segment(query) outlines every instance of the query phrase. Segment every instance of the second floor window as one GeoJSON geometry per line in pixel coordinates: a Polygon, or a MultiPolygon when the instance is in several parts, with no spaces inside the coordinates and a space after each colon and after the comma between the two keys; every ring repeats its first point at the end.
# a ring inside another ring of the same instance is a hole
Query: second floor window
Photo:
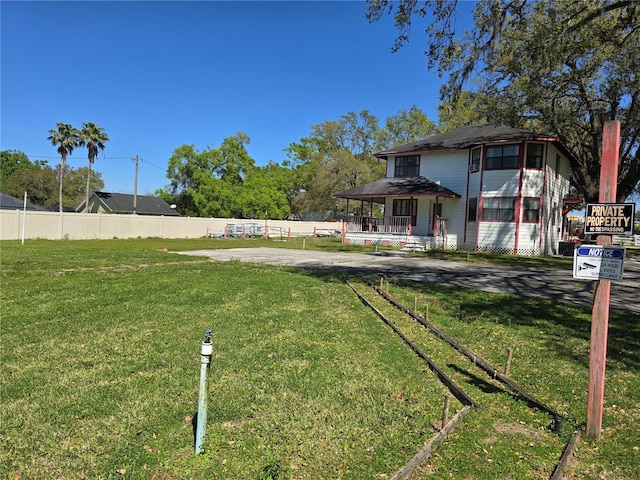
{"type": "Polygon", "coordinates": [[[402,177],[419,176],[420,162],[420,155],[414,155],[412,156],[400,156],[395,158],[395,168],[394,177],[402,177]]]}
{"type": "Polygon", "coordinates": [[[527,150],[526,163],[525,167],[531,169],[538,169],[542,168],[543,152],[543,144],[527,144],[527,150]]]}
{"type": "Polygon", "coordinates": [[[478,172],[480,168],[481,156],[481,150],[480,148],[476,148],[472,150],[471,154],[471,158],[469,171],[472,173],[474,172],[478,172]]]}
{"type": "Polygon", "coordinates": [[[519,161],[519,145],[509,145],[493,146],[487,147],[486,154],[486,170],[505,169],[517,169],[519,161]]]}

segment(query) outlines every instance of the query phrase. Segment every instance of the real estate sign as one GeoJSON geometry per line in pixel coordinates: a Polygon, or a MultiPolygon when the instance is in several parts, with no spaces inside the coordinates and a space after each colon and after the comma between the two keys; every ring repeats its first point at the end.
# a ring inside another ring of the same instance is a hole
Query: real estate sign
{"type": "Polygon", "coordinates": [[[608,247],[593,245],[583,245],[574,250],[573,278],[577,278],[593,280],[600,280],[621,281],[623,277],[625,253],[626,249],[622,247],[608,247]]]}
{"type": "Polygon", "coordinates": [[[633,233],[635,204],[631,203],[618,204],[608,203],[600,203],[596,204],[588,204],[586,213],[584,234],[606,235],[625,235],[633,233]]]}

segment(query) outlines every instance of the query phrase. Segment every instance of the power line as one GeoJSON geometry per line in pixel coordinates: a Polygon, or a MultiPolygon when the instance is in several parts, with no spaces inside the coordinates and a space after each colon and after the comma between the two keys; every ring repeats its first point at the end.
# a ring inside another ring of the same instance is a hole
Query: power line
{"type": "MultiPolygon", "coordinates": [[[[34,155],[25,153],[25,155],[31,159],[32,158],[41,159],[60,159],[60,155],[56,156],[34,155]]],[[[128,156],[126,157],[97,157],[100,159],[110,160],[131,159],[135,157],[133,156],[128,156]]],[[[71,155],[67,156],[71,158],[71,155]]]]}

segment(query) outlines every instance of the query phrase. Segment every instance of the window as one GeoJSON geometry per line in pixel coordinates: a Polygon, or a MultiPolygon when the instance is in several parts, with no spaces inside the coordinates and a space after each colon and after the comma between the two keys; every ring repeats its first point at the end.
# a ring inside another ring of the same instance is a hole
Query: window
{"type": "Polygon", "coordinates": [[[420,159],[420,155],[415,155],[411,156],[401,156],[395,158],[395,168],[394,177],[402,177],[419,176],[420,159]]]}
{"type": "Polygon", "coordinates": [[[476,148],[472,150],[471,155],[471,160],[469,170],[470,173],[477,172],[479,171],[481,156],[481,150],[480,148],[476,148]]]}
{"type": "Polygon", "coordinates": [[[416,227],[417,221],[417,199],[398,199],[393,201],[393,216],[404,216],[411,217],[411,225],[416,227]]]}
{"type": "Polygon", "coordinates": [[[477,218],[477,198],[470,198],[468,202],[468,206],[467,221],[470,222],[476,222],[477,218]]]}
{"type": "Polygon", "coordinates": [[[507,197],[502,197],[498,198],[488,198],[484,199],[482,213],[482,220],[497,221],[510,222],[514,220],[515,208],[515,198],[507,197]]]}
{"type": "Polygon", "coordinates": [[[524,203],[523,222],[538,223],[540,216],[540,198],[524,198],[524,203]]]}
{"type": "Polygon", "coordinates": [[[528,144],[527,149],[526,163],[525,168],[534,169],[538,169],[542,168],[542,164],[544,147],[543,144],[528,144]]]}
{"type": "Polygon", "coordinates": [[[486,160],[486,169],[490,170],[499,169],[514,169],[518,168],[519,154],[519,145],[505,145],[503,146],[493,146],[487,147],[486,160]]]}

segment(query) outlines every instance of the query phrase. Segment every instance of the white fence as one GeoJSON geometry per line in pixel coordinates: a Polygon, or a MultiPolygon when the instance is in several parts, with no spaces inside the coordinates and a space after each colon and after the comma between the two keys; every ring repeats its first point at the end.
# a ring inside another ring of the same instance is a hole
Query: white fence
{"type": "Polygon", "coordinates": [[[198,238],[208,236],[223,236],[227,224],[258,223],[268,227],[269,237],[285,235],[300,236],[339,234],[341,227],[341,222],[306,222],[273,220],[263,221],[220,218],[174,217],[93,213],[66,213],[14,210],[0,210],[0,240],[17,240],[23,238],[23,230],[25,239],[50,239],[54,240],[67,239],[74,240],[89,239],[136,238],[198,238]]]}

